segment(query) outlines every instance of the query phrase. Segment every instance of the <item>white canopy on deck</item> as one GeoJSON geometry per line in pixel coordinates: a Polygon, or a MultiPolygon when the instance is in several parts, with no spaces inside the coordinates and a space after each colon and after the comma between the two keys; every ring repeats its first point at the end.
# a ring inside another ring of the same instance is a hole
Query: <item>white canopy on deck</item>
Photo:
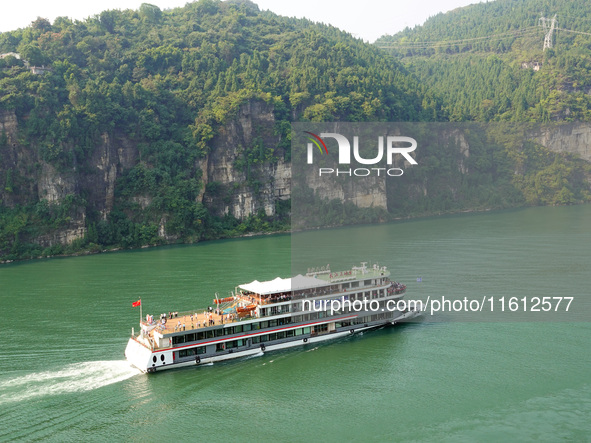
{"type": "Polygon", "coordinates": [[[244,290],[262,295],[265,295],[314,288],[327,285],[327,281],[317,278],[304,276],[300,274],[294,277],[283,279],[279,277],[270,281],[260,282],[256,280],[250,283],[244,284],[238,287],[244,290]]]}

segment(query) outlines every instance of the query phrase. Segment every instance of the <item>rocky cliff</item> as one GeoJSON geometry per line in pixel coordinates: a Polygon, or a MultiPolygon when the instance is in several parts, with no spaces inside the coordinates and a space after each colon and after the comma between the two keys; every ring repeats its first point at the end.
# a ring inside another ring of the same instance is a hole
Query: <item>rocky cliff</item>
{"type": "Polygon", "coordinates": [[[591,124],[587,122],[577,122],[575,123],[543,126],[539,129],[532,133],[532,137],[543,146],[552,151],[557,152],[574,154],[591,163],[591,124]]]}
{"type": "MultiPolygon", "coordinates": [[[[36,146],[25,146],[19,143],[19,123],[14,112],[1,111],[0,116],[0,204],[9,209],[46,202],[49,208],[62,207],[66,211],[57,222],[40,230],[34,238],[24,239],[45,247],[69,244],[88,235],[89,219],[107,221],[117,202],[128,202],[125,211],[133,213],[133,207],[145,209],[150,207],[154,196],[143,192],[125,196],[118,195],[119,179],[133,168],[142,163],[137,143],[122,134],[103,134],[84,164],[66,168],[49,163],[42,159],[36,146]]],[[[278,201],[291,199],[292,193],[292,165],[279,135],[273,105],[262,100],[254,99],[243,104],[235,115],[218,128],[207,155],[195,161],[195,170],[199,172],[202,186],[195,203],[202,203],[211,214],[222,217],[228,214],[241,221],[252,215],[275,216],[278,201]]],[[[400,180],[389,180],[385,177],[360,178],[338,177],[328,180],[318,175],[317,169],[309,168],[296,171],[298,186],[312,191],[316,198],[351,203],[360,208],[375,208],[403,212],[408,209],[402,201],[415,201],[425,199],[425,211],[433,210],[433,202],[445,199],[456,201],[463,198],[472,168],[478,169],[492,155],[491,150],[472,153],[472,143],[461,129],[453,129],[436,138],[433,147],[422,146],[419,156],[420,168],[407,170],[410,177],[400,180]]],[[[541,128],[530,135],[533,139],[552,151],[573,153],[589,162],[591,158],[591,125],[581,123],[541,128]]],[[[164,213],[157,215],[158,235],[162,241],[169,242],[180,238],[178,234],[168,232],[168,215],[164,213]]]]}
{"type": "Polygon", "coordinates": [[[51,206],[59,206],[67,203],[67,213],[62,224],[54,229],[50,226],[43,229],[44,233],[30,240],[44,247],[52,246],[57,244],[66,245],[84,237],[87,231],[86,219],[88,211],[97,211],[104,220],[112,209],[117,179],[125,169],[129,169],[137,162],[138,154],[136,146],[124,137],[110,137],[105,134],[101,137],[101,142],[95,148],[86,164],[70,168],[57,167],[43,160],[36,146],[25,146],[19,143],[17,118],[14,112],[4,111],[0,113],[0,134],[4,135],[4,142],[0,149],[0,182],[4,184],[0,189],[0,204],[9,208],[31,205],[45,201],[51,206]]]}
{"type": "Polygon", "coordinates": [[[255,100],[248,102],[241,107],[237,115],[221,128],[211,144],[211,152],[200,163],[205,192],[202,196],[203,203],[218,216],[230,214],[237,218],[242,219],[261,210],[268,216],[275,215],[275,200],[280,199],[290,199],[290,165],[284,161],[285,151],[275,149],[279,142],[279,136],[274,133],[275,121],[273,106],[262,101],[255,100]]]}

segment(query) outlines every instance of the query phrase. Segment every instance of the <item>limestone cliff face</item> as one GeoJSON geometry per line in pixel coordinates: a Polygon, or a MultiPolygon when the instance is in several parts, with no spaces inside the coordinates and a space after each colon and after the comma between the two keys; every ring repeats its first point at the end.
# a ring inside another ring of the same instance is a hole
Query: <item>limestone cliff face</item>
{"type": "Polygon", "coordinates": [[[265,160],[264,153],[267,149],[276,146],[280,140],[274,133],[275,118],[273,112],[273,106],[262,101],[256,100],[247,103],[241,107],[237,115],[221,128],[212,142],[211,152],[201,163],[205,191],[202,197],[204,204],[217,215],[231,214],[240,220],[263,209],[267,216],[275,214],[275,200],[280,199],[290,198],[290,165],[283,161],[284,152],[280,150],[276,151],[272,160],[265,160]]]}
{"type": "MultiPolygon", "coordinates": [[[[262,209],[268,215],[275,214],[275,204],[278,199],[287,199],[291,198],[292,167],[291,163],[283,161],[283,151],[277,150],[272,161],[260,161],[260,150],[278,145],[280,138],[274,133],[275,121],[272,105],[259,100],[254,100],[242,106],[237,115],[221,128],[213,141],[210,155],[199,164],[204,173],[203,178],[206,190],[203,195],[203,203],[217,215],[231,214],[241,219],[262,209]],[[245,159],[258,157],[255,161],[245,166],[245,159]]],[[[312,189],[318,197],[351,202],[360,207],[387,207],[385,176],[369,180],[365,177],[345,177],[341,180],[328,180],[318,176],[318,171],[313,168],[302,169],[306,186],[312,189]]]]}
{"type": "Polygon", "coordinates": [[[564,152],[578,155],[580,158],[591,162],[591,124],[586,122],[580,122],[578,123],[544,126],[532,133],[532,137],[543,146],[550,150],[557,152],[564,152]]]}
{"type": "MultiPolygon", "coordinates": [[[[277,201],[292,198],[292,179],[312,190],[319,198],[336,199],[363,207],[392,209],[393,201],[392,196],[402,190],[402,184],[383,176],[365,177],[334,177],[329,180],[319,176],[317,168],[306,168],[294,172],[291,163],[284,160],[286,153],[279,147],[281,140],[275,129],[276,124],[273,105],[260,100],[252,100],[241,106],[236,115],[219,128],[216,136],[211,142],[209,155],[197,162],[196,167],[200,169],[204,186],[197,198],[215,215],[231,214],[240,220],[262,210],[268,216],[274,215],[277,201]]],[[[36,146],[24,146],[19,143],[19,126],[17,116],[12,111],[0,111],[0,204],[6,207],[34,204],[41,200],[59,204],[72,195],[86,204],[73,206],[66,226],[45,233],[32,241],[44,246],[67,244],[85,236],[89,217],[106,219],[113,208],[116,192],[117,178],[139,163],[139,152],[135,142],[121,134],[103,135],[83,165],[74,165],[69,168],[59,168],[42,160],[36,146]]],[[[551,150],[576,154],[586,161],[591,161],[591,123],[578,123],[567,125],[541,127],[530,133],[532,139],[551,150]]],[[[463,175],[467,174],[472,154],[468,140],[460,130],[452,130],[437,140],[441,145],[451,145],[453,163],[463,175]]],[[[427,178],[420,176],[406,186],[412,189],[404,191],[411,197],[427,194],[427,178]]],[[[130,198],[132,202],[144,209],[151,204],[152,195],[137,195],[130,198]]],[[[167,218],[163,213],[159,225],[159,236],[168,241],[176,240],[167,233],[167,218]]],[[[397,164],[392,165],[407,169],[408,164],[397,164]]]]}
{"type": "MultiPolygon", "coordinates": [[[[101,138],[101,143],[96,146],[88,163],[89,167],[81,171],[77,168],[67,173],[61,172],[51,165],[41,161],[37,182],[37,195],[40,200],[44,199],[54,203],[60,202],[69,195],[82,196],[88,201],[87,209],[98,212],[104,220],[113,208],[116,181],[123,171],[132,167],[136,164],[138,157],[138,151],[134,144],[124,137],[110,137],[105,133],[101,138]]],[[[86,222],[86,210],[78,207],[73,210],[70,222],[68,226],[40,238],[39,243],[43,246],[50,246],[54,244],[68,244],[77,239],[83,238],[87,231],[86,222]]]]}
{"type": "Polygon", "coordinates": [[[385,175],[366,177],[358,177],[346,175],[329,179],[325,176],[320,176],[318,169],[312,168],[306,168],[306,185],[311,188],[318,197],[330,200],[337,199],[345,203],[352,203],[361,208],[387,208],[386,179],[385,175]]]}
{"type": "Polygon", "coordinates": [[[17,128],[18,130],[17,117],[13,111],[0,111],[0,134],[4,134],[7,138],[7,143],[10,145],[15,145],[17,141],[17,128]]]}
{"type": "Polygon", "coordinates": [[[0,111],[0,203],[11,208],[16,205],[21,204],[26,204],[30,196],[36,193],[36,187],[34,182],[25,179],[28,171],[32,168],[35,163],[35,156],[28,150],[22,148],[18,143],[18,124],[16,114],[12,111],[0,111]]]}
{"type": "Polygon", "coordinates": [[[100,144],[96,146],[86,166],[59,169],[41,159],[35,146],[24,146],[18,143],[18,120],[13,111],[0,111],[0,135],[4,139],[0,150],[0,204],[9,207],[32,204],[42,200],[52,203],[60,203],[70,196],[78,199],[83,198],[87,201],[86,209],[76,204],[72,207],[67,226],[56,229],[31,240],[45,247],[57,244],[68,244],[77,239],[83,238],[87,230],[86,223],[87,209],[99,212],[104,219],[112,209],[114,196],[116,179],[124,170],[130,168],[137,162],[138,154],[137,148],[124,137],[116,137],[112,140],[109,136],[103,135],[100,144]]]}
{"type": "Polygon", "coordinates": [[[137,146],[124,136],[120,135],[111,136],[104,134],[101,138],[101,143],[95,148],[89,161],[90,169],[88,173],[81,177],[81,186],[88,192],[93,209],[99,212],[104,220],[113,208],[116,180],[124,171],[131,168],[137,164],[139,156],[137,146]]]}

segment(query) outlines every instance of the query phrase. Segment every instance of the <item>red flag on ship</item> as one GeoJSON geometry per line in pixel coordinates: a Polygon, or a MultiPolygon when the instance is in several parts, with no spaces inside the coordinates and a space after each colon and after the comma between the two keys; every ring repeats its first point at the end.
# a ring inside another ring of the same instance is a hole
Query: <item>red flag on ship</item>
{"type": "Polygon", "coordinates": [[[132,303],[132,307],[136,307],[141,306],[141,299],[140,299],[137,301],[132,303]]]}

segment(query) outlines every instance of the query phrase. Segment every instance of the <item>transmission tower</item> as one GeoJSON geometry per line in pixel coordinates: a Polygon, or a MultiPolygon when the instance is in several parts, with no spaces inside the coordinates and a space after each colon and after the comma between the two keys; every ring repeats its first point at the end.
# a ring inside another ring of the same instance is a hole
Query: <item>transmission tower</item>
{"type": "Polygon", "coordinates": [[[543,49],[544,50],[548,48],[552,48],[552,34],[555,29],[556,19],[556,13],[553,18],[550,19],[543,17],[540,18],[544,31],[548,31],[545,33],[543,49]]]}

